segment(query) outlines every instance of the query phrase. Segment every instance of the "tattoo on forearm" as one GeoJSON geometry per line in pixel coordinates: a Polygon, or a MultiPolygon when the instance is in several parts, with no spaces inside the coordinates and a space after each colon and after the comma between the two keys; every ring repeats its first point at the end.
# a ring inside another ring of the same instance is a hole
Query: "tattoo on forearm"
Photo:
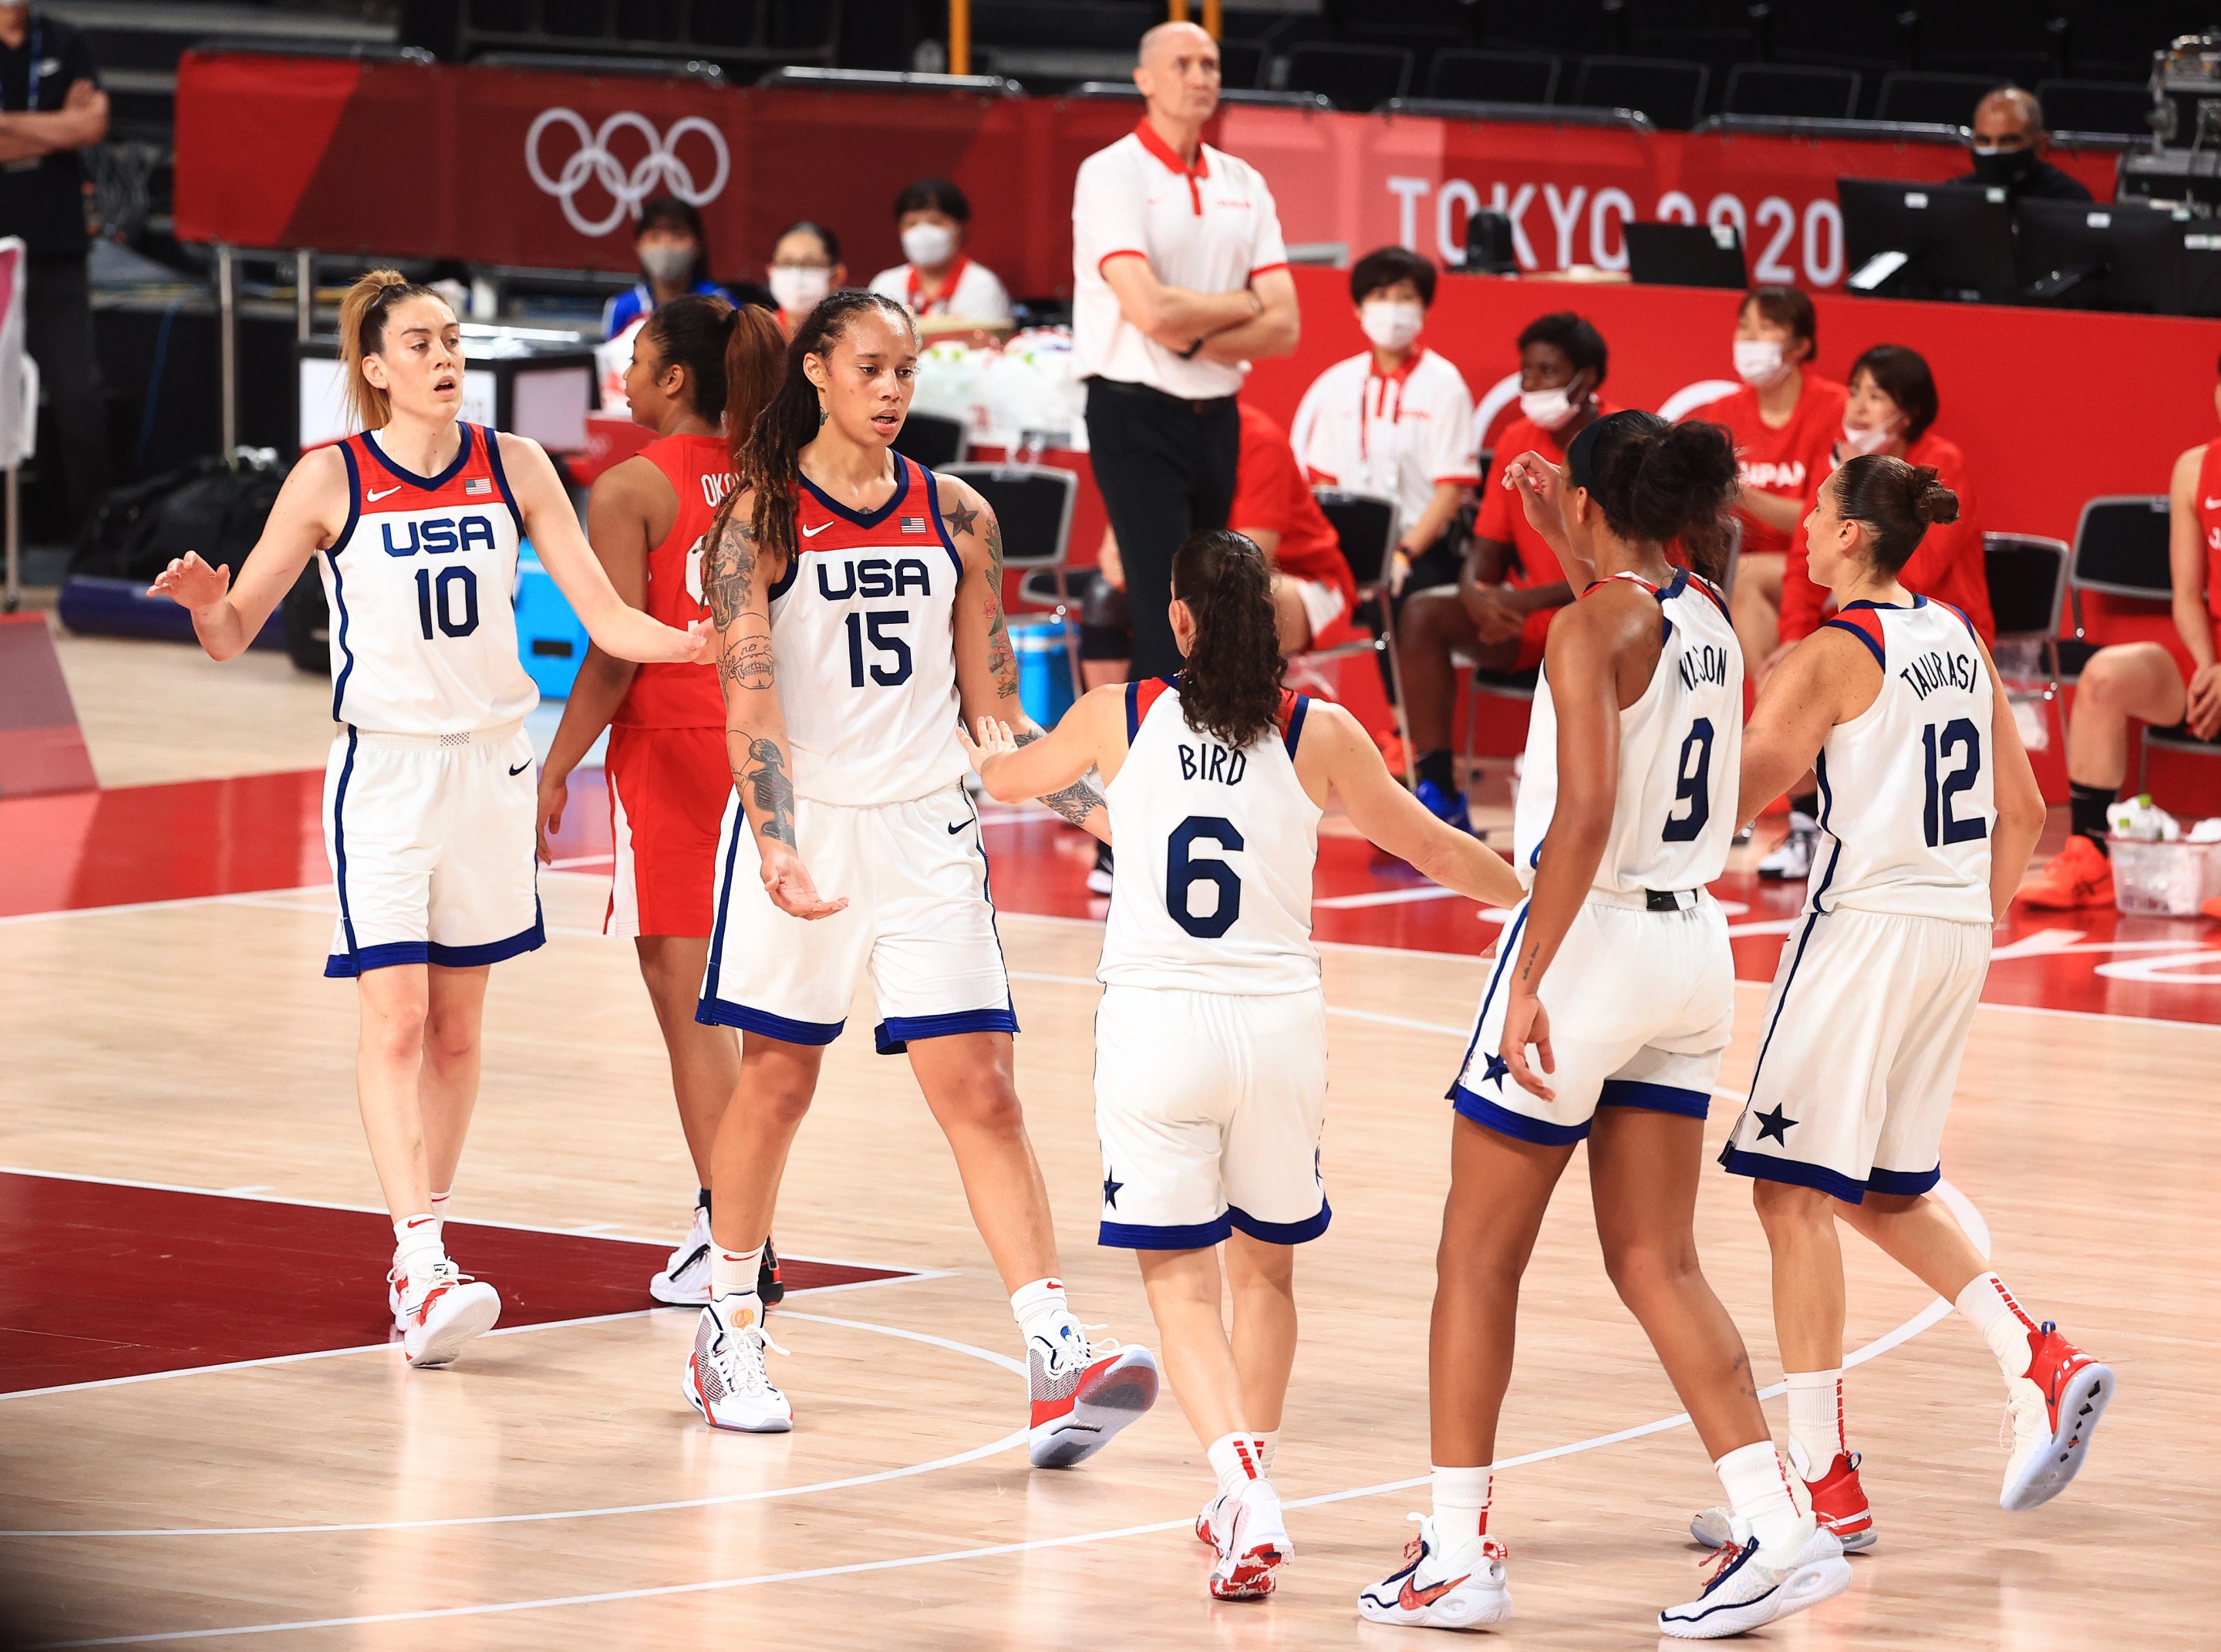
{"type": "Polygon", "coordinates": [[[1013,651],[998,597],[992,596],[982,604],[989,625],[988,666],[999,693],[1006,698],[1017,697],[1019,691],[1019,677],[1013,651]]]}
{"type": "Polygon", "coordinates": [[[704,586],[715,623],[722,630],[731,624],[745,608],[752,597],[758,549],[753,523],[735,510],[727,516],[710,556],[704,586]]]}
{"type": "Polygon", "coordinates": [[[723,645],[720,668],[722,679],[742,689],[766,690],[775,686],[774,654],[770,635],[758,632],[726,636],[723,645]]]}
{"type": "Polygon", "coordinates": [[[728,734],[748,739],[745,758],[734,769],[734,778],[745,799],[753,804],[757,816],[756,828],[760,836],[796,846],[798,842],[794,819],[795,794],[792,780],[786,769],[785,758],[776,741],[745,735],[744,731],[729,729],[728,734]]]}
{"type": "MultiPolygon", "coordinates": [[[[1083,779],[1059,792],[1042,797],[1041,802],[1073,824],[1083,826],[1095,811],[1106,806],[1100,794],[1083,779]]],[[[1019,730],[1015,736],[1017,746],[1023,747],[1046,737],[1043,731],[1035,727],[1019,730]]]]}

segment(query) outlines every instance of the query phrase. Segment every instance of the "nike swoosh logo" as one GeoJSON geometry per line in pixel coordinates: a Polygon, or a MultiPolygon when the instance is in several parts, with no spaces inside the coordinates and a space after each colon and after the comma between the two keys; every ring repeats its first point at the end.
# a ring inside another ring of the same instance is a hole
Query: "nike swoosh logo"
{"type": "Polygon", "coordinates": [[[1432,1604],[1467,1580],[1469,1574],[1422,1590],[1414,1590],[1409,1578],[1403,1584],[1397,1603],[1401,1609],[1408,1611],[1419,1610],[1432,1604]]]}
{"type": "Polygon", "coordinates": [[[406,1226],[410,1229],[422,1225],[428,1222],[435,1221],[439,1218],[433,1217],[410,1217],[407,1222],[406,1226]]]}
{"type": "Polygon", "coordinates": [[[399,485],[380,491],[375,490],[366,491],[366,498],[370,502],[376,502],[402,490],[399,485]]]}
{"type": "Polygon", "coordinates": [[[961,821],[949,824],[946,829],[948,835],[954,835],[960,832],[970,823],[961,821]]]}
{"type": "Polygon", "coordinates": [[[800,530],[804,537],[814,537],[828,529],[835,524],[829,523],[812,528],[804,528],[800,530]]]}
{"type": "Polygon", "coordinates": [[[531,766],[531,760],[528,759],[526,762],[508,769],[508,773],[513,777],[522,773],[531,766]]]}
{"type": "Polygon", "coordinates": [[[2221,510],[2221,498],[2206,498],[2204,502],[2204,508],[2208,510],[2221,510]]]}

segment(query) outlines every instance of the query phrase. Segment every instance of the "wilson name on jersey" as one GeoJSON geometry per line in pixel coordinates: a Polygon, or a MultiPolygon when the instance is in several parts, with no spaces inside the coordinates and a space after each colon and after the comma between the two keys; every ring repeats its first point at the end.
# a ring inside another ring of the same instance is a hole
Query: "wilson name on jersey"
{"type": "Polygon", "coordinates": [[[1808,888],[1808,910],[1856,910],[1990,924],[1993,919],[1990,898],[1991,835],[1996,817],[1992,760],[1994,692],[1980,648],[1965,616],[1955,607],[1916,596],[1910,608],[1854,601],[1825,623],[1857,637],[1882,667],[1883,685],[1866,712],[1830,729],[1816,767],[1822,797],[1821,844],[1808,888]]]}
{"type": "Polygon", "coordinates": [[[1161,678],[1127,685],[1128,756],[1104,793],[1120,851],[1098,974],[1104,984],[1249,995],[1307,992],[1320,986],[1320,959],[1311,938],[1312,885],[1321,810],[1298,780],[1292,761],[1309,705],[1308,698],[1284,691],[1276,729],[1246,749],[1236,750],[1189,727],[1173,681],[1161,678]]]}
{"type": "Polygon", "coordinates": [[[463,422],[457,456],[438,477],[421,477],[389,459],[370,431],[341,441],[350,498],[347,523],[319,563],[330,608],[334,720],[377,732],[460,735],[521,718],[538,703],[537,690],[518,659],[513,604],[522,522],[505,478],[494,432],[463,422]]]}
{"type": "Polygon", "coordinates": [[[958,783],[968,767],[957,733],[960,708],[954,667],[954,603],[963,566],[939,510],[936,478],[906,458],[891,452],[897,481],[890,500],[873,511],[859,513],[836,504],[804,477],[798,501],[796,557],[770,594],[773,651],[798,796],[839,805],[866,806],[910,801],[958,783]]]}
{"type": "MultiPolygon", "coordinates": [[[[1743,676],[1740,650],[1718,591],[1699,577],[1681,570],[1668,585],[1656,587],[1630,574],[1617,576],[1652,592],[1659,604],[1665,639],[1653,678],[1640,698],[1620,711],[1619,774],[1611,832],[1592,886],[1620,893],[1698,888],[1720,876],[1733,840],[1735,803],[1739,781],[1743,676]]],[[[1515,854],[1519,875],[1530,885],[1556,805],[1558,731],[1546,668],[1536,686],[1515,817],[1515,854]]]]}

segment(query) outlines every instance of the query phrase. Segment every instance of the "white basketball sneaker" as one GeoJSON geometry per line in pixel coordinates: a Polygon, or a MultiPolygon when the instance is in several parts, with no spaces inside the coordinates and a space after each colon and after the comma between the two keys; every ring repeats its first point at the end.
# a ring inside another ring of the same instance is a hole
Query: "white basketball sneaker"
{"type": "Polygon", "coordinates": [[[1213,1525],[1217,1557],[1209,1578],[1209,1589],[1213,1599],[1231,1600],[1263,1598],[1274,1591],[1276,1569],[1293,1557],[1292,1544],[1286,1531],[1280,1499],[1267,1480],[1247,1480],[1236,1492],[1221,1499],[1219,1517],[1213,1525]]]}
{"type": "Polygon", "coordinates": [[[698,1323],[696,1341],[686,1367],[684,1387],[688,1401],[714,1428],[748,1432],[784,1432],[792,1430],[792,1409],[785,1394],[767,1380],[764,1350],[787,1352],[768,1338],[753,1310],[743,1305],[741,1298],[730,1297],[705,1305],[698,1323]]]}
{"type": "Polygon", "coordinates": [[[708,1210],[698,1204],[693,1207],[690,1226],[684,1240],[672,1251],[664,1269],[653,1276],[648,1291],[655,1300],[671,1305],[705,1305],[711,1298],[710,1254],[712,1242],[708,1210]]]}
{"type": "Polygon", "coordinates": [[[1038,1334],[1029,1338],[1028,1356],[1031,1396],[1029,1461],[1035,1467],[1069,1467],[1086,1460],[1154,1405],[1159,1388],[1158,1367],[1147,1348],[1124,1346],[1114,1340],[1090,1342],[1080,1327],[1067,1320],[1057,1342],[1038,1334]]]}
{"type": "Polygon", "coordinates": [[[1808,1513],[1812,1532],[1786,1563],[1776,1567],[1760,1560],[1758,1541],[1751,1536],[1739,1546],[1723,1546],[1711,1559],[1714,1569],[1698,1599],[1660,1612],[1657,1622],[1661,1634],[1681,1639],[1719,1638],[1745,1633],[1832,1598],[1849,1587],[1853,1574],[1836,1536],[1808,1513]]]}
{"type": "Polygon", "coordinates": [[[461,1273],[452,1261],[443,1257],[420,1275],[413,1273],[397,1281],[390,1281],[389,1292],[404,1337],[404,1357],[412,1367],[441,1367],[453,1361],[469,1341],[491,1329],[499,1317],[500,1300],[493,1286],[461,1273]]]}
{"type": "Polygon", "coordinates": [[[1481,1628],[1501,1622],[1511,1614],[1512,1600],[1506,1581],[1507,1548],[1497,1538],[1484,1536],[1448,1554],[1439,1553],[1432,1520],[1415,1515],[1420,1532],[1405,1545],[1403,1567],[1379,1584],[1361,1592],[1358,1602],[1361,1617],[1375,1623],[1461,1630],[1481,1628]]]}
{"type": "Polygon", "coordinates": [[[1817,820],[1799,811],[1792,811],[1788,833],[1759,864],[1756,874],[1762,879],[1782,881],[1803,881],[1810,876],[1816,856],[1818,831],[1817,820]]]}

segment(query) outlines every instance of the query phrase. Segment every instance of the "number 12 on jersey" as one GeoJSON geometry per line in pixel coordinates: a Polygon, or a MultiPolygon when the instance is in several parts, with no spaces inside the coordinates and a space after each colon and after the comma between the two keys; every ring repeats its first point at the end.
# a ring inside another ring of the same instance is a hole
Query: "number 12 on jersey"
{"type": "Polygon", "coordinates": [[[1986,835],[1986,823],[1982,818],[1960,819],[1954,815],[1954,799],[1974,785],[1981,770],[1981,746],[1979,730],[1970,718],[1956,718],[1939,729],[1932,723],[1924,729],[1925,791],[1924,828],[1926,844],[1931,848],[1980,840],[1986,835]],[[1942,766],[1956,756],[1964,756],[1958,768],[1945,775],[1942,766]]]}

